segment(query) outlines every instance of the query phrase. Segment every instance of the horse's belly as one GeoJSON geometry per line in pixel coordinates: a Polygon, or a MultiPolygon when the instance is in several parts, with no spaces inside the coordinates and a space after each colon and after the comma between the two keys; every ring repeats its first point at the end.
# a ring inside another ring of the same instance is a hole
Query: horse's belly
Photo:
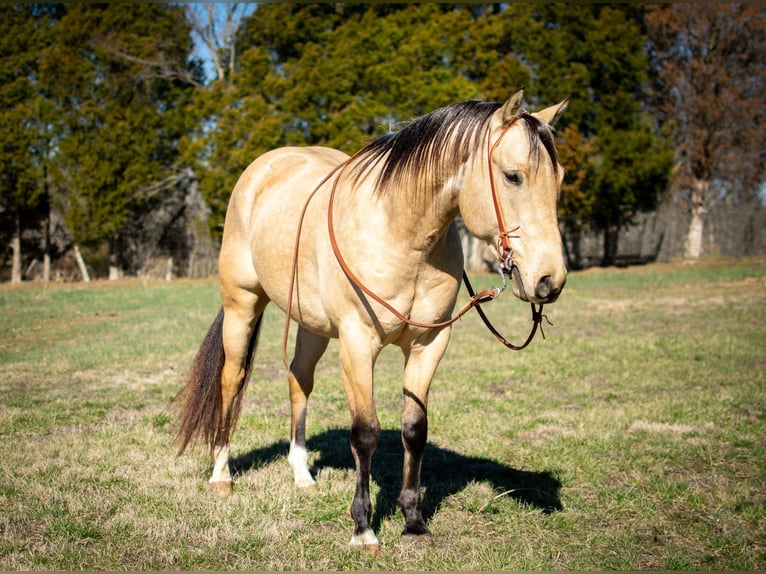
{"type": "Polygon", "coordinates": [[[315,241],[310,237],[302,237],[301,242],[307,244],[301,250],[302,256],[295,267],[296,275],[290,287],[293,276],[295,236],[289,237],[287,233],[282,240],[274,240],[276,235],[270,233],[268,239],[264,239],[261,245],[252,249],[254,266],[262,287],[269,299],[284,311],[290,313],[292,319],[316,334],[333,338],[338,336],[337,323],[325,307],[319,285],[317,269],[313,262],[305,256],[309,247],[314,247],[315,241]],[[292,304],[288,303],[292,295],[292,304]]]}
{"type": "Polygon", "coordinates": [[[306,282],[298,280],[294,289],[293,305],[290,310],[292,319],[310,331],[318,335],[330,338],[337,338],[339,333],[337,317],[332,316],[324,302],[320,292],[306,282]]]}

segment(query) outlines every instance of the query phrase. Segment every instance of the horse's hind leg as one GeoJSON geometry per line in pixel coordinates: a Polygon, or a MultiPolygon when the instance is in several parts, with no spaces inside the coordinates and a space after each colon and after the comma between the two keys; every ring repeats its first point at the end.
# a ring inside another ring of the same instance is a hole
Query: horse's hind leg
{"type": "Polygon", "coordinates": [[[219,420],[220,425],[213,448],[214,467],[209,482],[210,490],[224,496],[232,493],[232,480],[229,467],[230,437],[239,415],[243,393],[256,343],[261,317],[268,300],[265,296],[243,288],[226,288],[222,283],[222,292],[224,304],[224,318],[222,335],[225,359],[221,375],[221,412],[219,420]]]}
{"type": "Polygon", "coordinates": [[[309,471],[305,432],[307,404],[308,398],[313,389],[315,368],[318,362],[328,345],[329,339],[314,334],[299,326],[296,340],[295,355],[290,367],[289,378],[289,387],[291,406],[291,440],[288,460],[293,470],[295,485],[301,487],[313,486],[315,482],[309,471]]]}

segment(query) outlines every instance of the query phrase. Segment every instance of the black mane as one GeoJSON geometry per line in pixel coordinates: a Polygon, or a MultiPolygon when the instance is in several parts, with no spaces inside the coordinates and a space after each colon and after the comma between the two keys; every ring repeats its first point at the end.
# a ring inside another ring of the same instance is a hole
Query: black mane
{"type": "MultiPolygon", "coordinates": [[[[375,182],[376,193],[380,195],[391,188],[412,198],[432,195],[457,169],[485,140],[481,136],[486,133],[491,116],[502,104],[470,100],[443,107],[412,121],[398,132],[386,134],[372,141],[356,154],[352,173],[357,180],[362,179],[374,167],[382,162],[382,167],[375,182]]],[[[554,172],[559,167],[552,129],[530,114],[522,112],[519,118],[524,120],[529,137],[531,161],[539,162],[539,149],[541,142],[553,162],[554,172]]]]}

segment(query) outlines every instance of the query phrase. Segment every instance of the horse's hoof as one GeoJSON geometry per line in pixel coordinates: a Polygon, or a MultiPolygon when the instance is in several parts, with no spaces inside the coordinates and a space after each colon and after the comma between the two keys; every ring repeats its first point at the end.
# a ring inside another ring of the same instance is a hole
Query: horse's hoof
{"type": "Polygon", "coordinates": [[[215,481],[213,482],[208,482],[207,485],[208,490],[216,496],[222,498],[226,498],[230,497],[233,493],[233,483],[230,481],[215,481]]]}
{"type": "Polygon", "coordinates": [[[354,534],[349,543],[350,547],[363,550],[375,558],[379,554],[379,543],[377,538],[372,530],[366,530],[360,534],[354,534]]]}

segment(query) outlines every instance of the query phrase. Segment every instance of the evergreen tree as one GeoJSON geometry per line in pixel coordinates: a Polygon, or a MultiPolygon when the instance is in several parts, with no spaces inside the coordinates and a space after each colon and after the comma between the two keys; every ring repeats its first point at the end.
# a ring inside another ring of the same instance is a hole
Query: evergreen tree
{"type": "Polygon", "coordinates": [[[583,224],[604,233],[603,264],[614,264],[617,252],[617,240],[621,228],[629,224],[638,211],[653,209],[667,184],[672,161],[672,152],[668,141],[658,131],[647,112],[648,58],[644,49],[646,41],[642,23],[642,8],[629,5],[613,6],[545,3],[538,5],[513,5],[503,13],[510,39],[509,50],[521,55],[529,64],[533,85],[529,91],[532,98],[544,101],[555,101],[563,95],[570,95],[570,105],[561,123],[564,144],[574,146],[561,152],[567,175],[562,190],[560,212],[574,252],[570,254],[570,265],[577,267],[580,262],[576,249],[583,224]]]}
{"type": "Polygon", "coordinates": [[[48,193],[47,164],[51,146],[50,124],[52,112],[38,82],[40,53],[48,40],[51,28],[60,16],[60,7],[55,5],[35,4],[20,4],[0,6],[0,134],[0,219],[3,243],[10,243],[12,254],[11,282],[19,282],[22,278],[22,235],[25,230],[43,226],[44,250],[48,261],[48,224],[50,203],[48,193]]]}
{"type": "Polygon", "coordinates": [[[180,173],[178,143],[190,127],[191,116],[187,113],[194,65],[189,59],[192,48],[189,28],[181,7],[153,4],[101,5],[72,3],[54,32],[54,39],[42,57],[42,80],[55,101],[61,120],[56,129],[60,135],[54,171],[63,216],[76,244],[94,248],[108,244],[110,278],[126,263],[120,259],[123,231],[128,221],[139,218],[150,212],[180,173]]]}
{"type": "Polygon", "coordinates": [[[549,4],[475,5],[345,5],[276,3],[262,5],[244,21],[237,42],[243,48],[230,83],[207,90],[218,105],[208,109],[215,127],[195,150],[204,163],[200,182],[206,197],[217,208],[220,225],[229,193],[241,171],[254,157],[275,146],[297,144],[322,144],[353,152],[370,138],[442,105],[470,97],[502,101],[515,86],[526,85],[531,108],[570,96],[571,103],[562,128],[579,153],[563,152],[568,174],[562,197],[562,216],[570,233],[584,224],[605,232],[605,263],[614,262],[618,229],[629,223],[638,210],[653,208],[671,166],[668,144],[658,136],[644,109],[648,65],[640,8],[549,4]]]}
{"type": "Polygon", "coordinates": [[[201,134],[193,149],[202,191],[218,216],[211,219],[219,232],[230,191],[244,168],[261,153],[282,145],[328,145],[352,154],[368,140],[441,105],[481,95],[480,90],[456,67],[455,38],[463,38],[468,13],[433,5],[347,5],[274,3],[262,5],[243,22],[237,44],[242,47],[235,72],[227,82],[215,82],[205,90],[204,99],[209,121],[216,128],[201,134]]]}

